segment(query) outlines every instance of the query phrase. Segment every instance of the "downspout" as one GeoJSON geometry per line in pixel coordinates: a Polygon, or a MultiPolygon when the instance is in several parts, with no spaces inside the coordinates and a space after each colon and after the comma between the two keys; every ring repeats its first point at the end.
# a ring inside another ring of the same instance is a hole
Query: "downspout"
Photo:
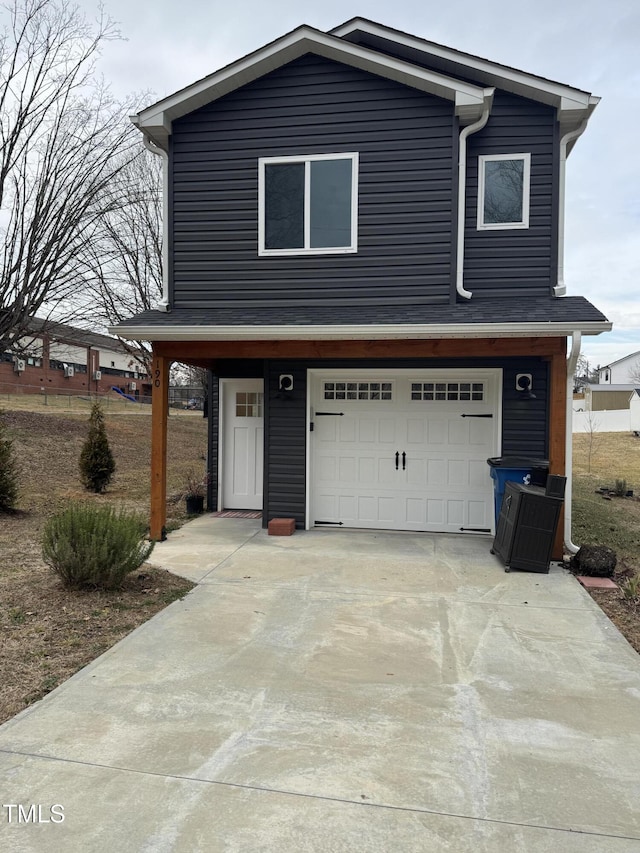
{"type": "Polygon", "coordinates": [[[566,477],[564,509],[564,547],[571,554],[576,554],[580,547],[572,542],[572,428],[573,416],[573,385],[574,375],[581,347],[581,332],[577,330],[573,332],[571,349],[567,359],[566,425],[565,471],[566,477]]]}
{"type": "Polygon", "coordinates": [[[483,109],[480,119],[476,122],[462,129],[459,139],[458,192],[457,242],[456,261],[456,290],[458,295],[466,299],[471,299],[472,292],[464,288],[464,257],[465,235],[466,191],[466,175],[467,153],[466,143],[469,136],[483,129],[489,118],[491,110],[495,88],[484,90],[483,103],[483,109]]]}
{"type": "Polygon", "coordinates": [[[585,118],[576,129],[567,133],[561,138],[560,145],[559,180],[558,238],[558,252],[557,284],[554,288],[554,295],[558,297],[566,295],[566,285],[564,279],[564,241],[565,219],[565,204],[566,190],[565,183],[567,151],[568,144],[577,139],[584,132],[589,118],[585,118]]]}
{"type": "Polygon", "coordinates": [[[162,215],[163,220],[162,265],[162,299],[156,306],[157,311],[170,312],[169,289],[169,206],[168,202],[169,192],[169,160],[168,153],[151,141],[145,134],[143,138],[144,144],[148,151],[162,158],[162,180],[163,192],[162,215]]]}

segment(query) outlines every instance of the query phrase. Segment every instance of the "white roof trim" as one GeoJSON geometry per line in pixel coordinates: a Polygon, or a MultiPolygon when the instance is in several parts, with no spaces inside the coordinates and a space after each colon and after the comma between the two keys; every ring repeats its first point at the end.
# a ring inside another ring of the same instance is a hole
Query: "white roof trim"
{"type": "Polygon", "coordinates": [[[476,120],[482,112],[484,89],[437,72],[430,71],[403,60],[396,59],[325,33],[304,25],[260,49],[145,109],[132,118],[133,123],[157,144],[164,148],[171,129],[171,122],[209,103],[310,52],[381,76],[454,102],[456,111],[463,125],[476,120]]]}
{"type": "MultiPolygon", "coordinates": [[[[562,337],[574,334],[576,330],[575,323],[533,322],[529,323],[421,324],[320,325],[236,326],[229,325],[213,326],[198,325],[194,326],[120,325],[109,330],[121,337],[134,340],[163,341],[236,341],[259,340],[324,340],[419,339],[464,338],[562,337]]],[[[579,331],[587,335],[593,335],[612,330],[611,322],[589,322],[580,325],[579,331]]]]}
{"type": "Polygon", "coordinates": [[[401,32],[362,18],[355,18],[330,31],[334,35],[343,38],[358,30],[416,50],[426,54],[476,70],[486,78],[486,85],[491,85],[557,107],[560,113],[573,111],[590,112],[595,108],[600,99],[585,91],[512,68],[417,37],[401,32]]]}

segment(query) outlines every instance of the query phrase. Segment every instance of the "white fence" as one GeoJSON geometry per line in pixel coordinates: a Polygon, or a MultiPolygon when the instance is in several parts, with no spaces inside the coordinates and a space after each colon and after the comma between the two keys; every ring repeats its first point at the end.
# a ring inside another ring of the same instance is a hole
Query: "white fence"
{"type": "Polygon", "coordinates": [[[608,432],[631,432],[630,413],[630,409],[623,410],[613,410],[589,412],[583,411],[581,412],[573,411],[573,425],[572,429],[573,433],[608,432]]]}

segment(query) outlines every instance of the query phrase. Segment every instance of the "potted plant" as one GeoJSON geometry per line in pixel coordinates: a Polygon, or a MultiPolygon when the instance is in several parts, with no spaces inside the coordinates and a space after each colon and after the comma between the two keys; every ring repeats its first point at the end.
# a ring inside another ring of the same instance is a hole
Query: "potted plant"
{"type": "Polygon", "coordinates": [[[202,514],[204,507],[204,499],[209,479],[208,475],[198,477],[191,468],[187,473],[185,483],[184,495],[186,504],[186,511],[188,515],[202,514]]]}

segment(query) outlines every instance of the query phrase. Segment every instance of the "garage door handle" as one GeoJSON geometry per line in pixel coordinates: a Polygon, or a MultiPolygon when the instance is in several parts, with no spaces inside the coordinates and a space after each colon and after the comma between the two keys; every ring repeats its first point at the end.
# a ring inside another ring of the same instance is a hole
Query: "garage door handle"
{"type": "Polygon", "coordinates": [[[402,466],[403,472],[406,468],[406,452],[403,452],[402,455],[402,466]]]}
{"type": "Polygon", "coordinates": [[[395,457],[395,467],[397,471],[399,467],[399,452],[396,452],[395,457]]]}

